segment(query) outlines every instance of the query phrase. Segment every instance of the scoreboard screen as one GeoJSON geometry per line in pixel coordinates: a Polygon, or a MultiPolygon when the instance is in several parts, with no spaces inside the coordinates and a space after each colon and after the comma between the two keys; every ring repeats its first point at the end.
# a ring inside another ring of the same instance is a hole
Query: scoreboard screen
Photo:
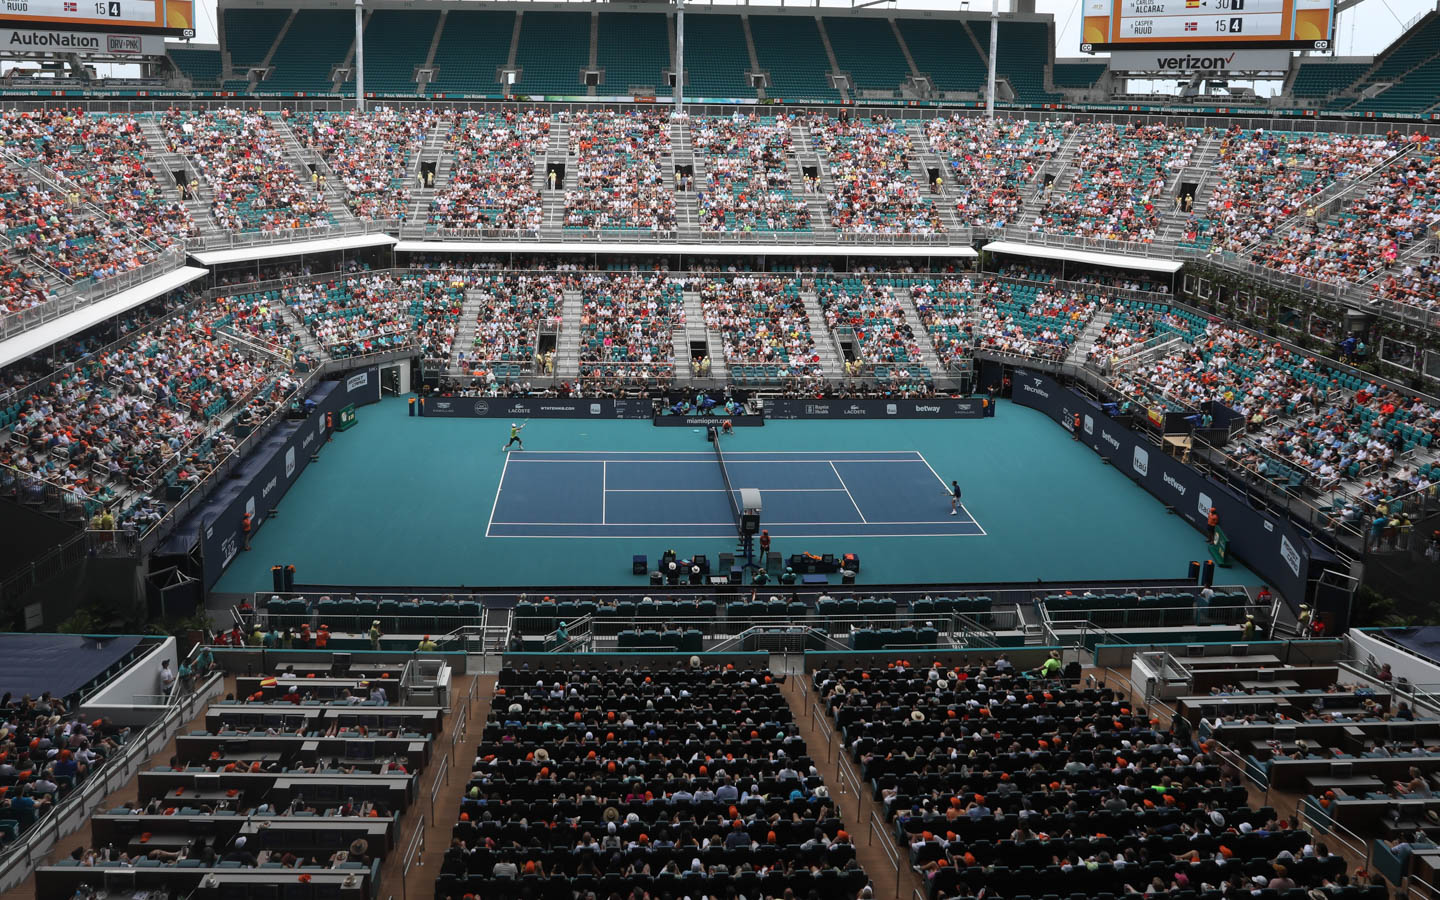
{"type": "Polygon", "coordinates": [[[1082,52],[1098,52],[1124,48],[1149,49],[1237,46],[1241,47],[1330,50],[1333,31],[1334,0],[1083,0],[1082,52]]]}
{"type": "Polygon", "coordinates": [[[44,29],[61,28],[71,31],[144,32],[189,37],[194,33],[193,0],[0,0],[0,27],[19,29],[44,29]]]}

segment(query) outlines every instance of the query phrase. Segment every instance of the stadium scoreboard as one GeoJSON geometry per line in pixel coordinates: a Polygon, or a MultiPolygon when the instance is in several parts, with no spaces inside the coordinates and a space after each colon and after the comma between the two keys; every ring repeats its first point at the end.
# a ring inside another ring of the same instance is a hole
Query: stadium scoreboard
{"type": "Polygon", "coordinates": [[[69,31],[90,31],[154,33],[184,37],[194,37],[193,0],[0,0],[0,28],[40,30],[45,29],[65,29],[69,31]]]}
{"type": "Polygon", "coordinates": [[[1090,53],[1122,49],[1183,49],[1232,47],[1331,50],[1334,12],[1333,0],[1083,0],[1082,52],[1090,53]]]}

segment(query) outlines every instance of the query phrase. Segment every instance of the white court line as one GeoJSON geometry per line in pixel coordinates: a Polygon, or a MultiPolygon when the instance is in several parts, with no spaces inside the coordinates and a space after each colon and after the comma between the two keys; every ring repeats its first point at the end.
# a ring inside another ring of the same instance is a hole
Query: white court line
{"type": "MultiPolygon", "coordinates": [[[[947,495],[949,495],[951,491],[950,485],[938,474],[922,454],[917,454],[925,465],[940,482],[947,495]]],[[[959,507],[975,526],[980,529],[980,536],[987,536],[988,534],[975,517],[968,510],[962,501],[959,505],[959,507]]]]}
{"type": "Polygon", "coordinates": [[[868,524],[863,513],[854,499],[848,490],[843,478],[838,471],[833,462],[830,462],[829,465],[847,495],[860,518],[862,523],[868,524]]]}
{"type": "MultiPolygon", "coordinates": [[[[888,453],[905,454],[923,459],[923,455],[919,451],[861,450],[791,451],[756,450],[727,452],[727,455],[794,455],[809,454],[814,455],[881,454],[888,453]]],[[[623,451],[534,450],[524,451],[527,457],[544,454],[587,454],[616,456],[637,455],[690,455],[713,456],[713,451],[623,451]]]]}
{"type": "Polygon", "coordinates": [[[606,523],[608,490],[607,486],[608,476],[608,460],[602,460],[602,525],[606,523]]]}
{"type": "MultiPolygon", "coordinates": [[[[536,527],[550,527],[554,526],[577,527],[703,527],[724,528],[724,523],[715,521],[686,523],[656,522],[617,523],[613,526],[606,523],[584,523],[516,522],[494,522],[495,525],[536,527]]],[[[802,526],[832,526],[861,524],[848,520],[838,522],[786,521],[771,523],[777,525],[802,526]]],[[[948,524],[948,516],[946,521],[902,521],[888,522],[868,521],[863,524],[874,525],[927,526],[948,524]]],[[[962,520],[958,520],[953,524],[960,525],[967,524],[962,520]]]]}
{"type": "MultiPolygon", "coordinates": [[[[494,539],[559,540],[594,539],[635,540],[669,539],[704,540],[724,540],[726,535],[708,534],[667,534],[662,536],[654,534],[613,534],[575,533],[571,534],[547,534],[543,535],[505,534],[494,535],[494,539]]],[[[777,536],[789,539],[879,540],[894,538],[939,538],[978,537],[983,535],[972,533],[958,533],[909,532],[905,533],[870,534],[850,533],[815,534],[785,534],[777,536]]],[[[715,523],[699,523],[710,527],[715,523]]],[[[854,521],[839,524],[855,525],[854,521]]]]}
{"type": "Polygon", "coordinates": [[[503,484],[510,459],[510,454],[506,453],[505,463],[502,467],[501,477],[497,485],[495,495],[487,524],[485,537],[490,537],[490,528],[494,523],[494,516],[500,494],[503,489],[503,484]]]}
{"type": "MultiPolygon", "coordinates": [[[[619,459],[540,459],[522,458],[516,463],[543,464],[577,464],[592,463],[596,461],[613,461],[619,463],[630,463],[638,465],[675,464],[689,465],[702,464],[705,460],[682,459],[631,460],[619,459]]],[[[727,465],[778,465],[783,464],[806,465],[826,465],[831,460],[821,459],[791,460],[787,459],[745,459],[742,454],[726,454],[727,465]]],[[[891,459],[843,459],[848,464],[874,463],[901,464],[923,462],[923,458],[908,457],[891,459]]]]}
{"type": "MultiPolygon", "coordinates": [[[[726,493],[725,489],[664,489],[652,488],[630,489],[606,489],[608,493],[726,493]]],[[[802,493],[825,492],[844,492],[844,488],[813,489],[805,488],[760,488],[761,493],[792,492],[802,493]]]]}

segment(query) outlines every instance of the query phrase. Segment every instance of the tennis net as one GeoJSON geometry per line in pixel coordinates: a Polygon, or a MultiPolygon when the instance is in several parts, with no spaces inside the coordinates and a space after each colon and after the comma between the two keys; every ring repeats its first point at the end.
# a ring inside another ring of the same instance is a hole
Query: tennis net
{"type": "Polygon", "coordinates": [[[727,468],[721,447],[719,431],[714,426],[710,426],[711,440],[726,490],[726,494],[729,501],[738,535],[741,530],[741,512],[729,477],[727,468]]]}

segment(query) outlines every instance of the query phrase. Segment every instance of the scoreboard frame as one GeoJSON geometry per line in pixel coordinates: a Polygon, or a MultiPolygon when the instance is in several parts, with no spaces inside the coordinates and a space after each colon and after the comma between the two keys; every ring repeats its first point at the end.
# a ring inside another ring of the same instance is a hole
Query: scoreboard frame
{"type": "Polygon", "coordinates": [[[1334,48],[1335,0],[1082,0],[1081,52],[1090,54],[1118,50],[1181,50],[1280,49],[1328,52],[1334,48]]]}
{"type": "Polygon", "coordinates": [[[147,34],[186,38],[194,38],[194,0],[0,0],[0,28],[30,31],[104,32],[118,34],[147,34]]]}

